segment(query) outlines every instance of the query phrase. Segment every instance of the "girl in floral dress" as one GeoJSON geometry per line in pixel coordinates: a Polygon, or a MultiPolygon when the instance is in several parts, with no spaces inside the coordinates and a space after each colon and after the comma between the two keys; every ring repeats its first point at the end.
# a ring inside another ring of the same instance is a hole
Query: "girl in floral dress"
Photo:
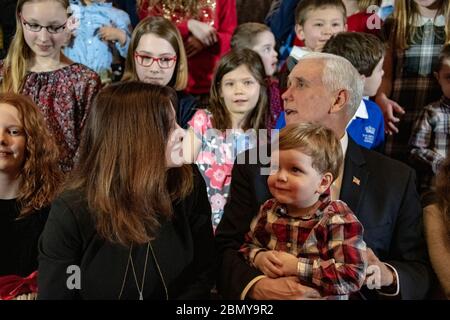
{"type": "Polygon", "coordinates": [[[232,167],[237,154],[256,146],[258,140],[264,140],[267,134],[265,126],[268,115],[268,101],[264,67],[258,54],[250,49],[244,49],[240,51],[232,51],[221,59],[214,75],[209,107],[205,110],[198,110],[189,123],[188,133],[185,139],[184,157],[189,161],[195,161],[199,168],[206,182],[208,195],[212,210],[212,220],[213,228],[216,228],[221,219],[230,188],[232,167]]]}
{"type": "Polygon", "coordinates": [[[82,130],[89,108],[94,97],[100,88],[100,78],[96,73],[82,64],[74,63],[61,53],[61,49],[68,39],[70,33],[69,29],[70,21],[68,12],[69,0],[19,0],[16,11],[17,29],[6,58],[0,65],[0,73],[1,91],[18,93],[29,96],[38,106],[43,115],[50,130],[56,141],[59,151],[61,168],[66,172],[72,169],[82,130]]]}

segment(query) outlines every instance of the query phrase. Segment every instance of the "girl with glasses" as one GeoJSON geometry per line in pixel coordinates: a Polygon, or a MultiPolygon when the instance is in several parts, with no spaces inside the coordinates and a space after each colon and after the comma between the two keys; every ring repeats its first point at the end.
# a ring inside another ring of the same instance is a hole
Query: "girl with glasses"
{"type": "Polygon", "coordinates": [[[68,25],[68,16],[69,0],[19,0],[16,9],[16,15],[17,29],[5,60],[0,63],[0,91],[20,93],[31,97],[43,114],[48,127],[55,139],[60,153],[60,165],[64,172],[70,171],[73,165],[73,161],[78,147],[83,126],[92,100],[100,87],[100,78],[96,73],[85,66],[72,61],[61,53],[61,49],[68,39],[69,34],[68,25]]]}
{"type": "Polygon", "coordinates": [[[175,109],[178,123],[182,128],[186,128],[188,122],[192,117],[195,112],[197,104],[196,99],[183,91],[187,87],[188,73],[188,69],[186,55],[181,36],[174,24],[165,18],[159,17],[148,17],[138,24],[133,32],[125,64],[125,72],[122,80],[136,80],[162,86],[169,86],[176,90],[178,98],[178,104],[175,109]]]}
{"type": "Polygon", "coordinates": [[[138,14],[141,19],[150,16],[161,16],[172,21],[176,26],[180,32],[185,46],[188,59],[189,69],[189,77],[186,91],[198,97],[200,106],[205,107],[208,105],[209,93],[209,89],[211,85],[214,69],[219,60],[230,49],[230,40],[233,32],[237,25],[236,0],[137,0],[138,14]]]}

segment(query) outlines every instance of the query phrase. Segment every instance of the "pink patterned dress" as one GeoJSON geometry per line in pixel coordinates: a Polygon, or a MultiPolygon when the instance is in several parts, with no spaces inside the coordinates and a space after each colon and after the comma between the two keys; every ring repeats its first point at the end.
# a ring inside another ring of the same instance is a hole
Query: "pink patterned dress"
{"type": "Polygon", "coordinates": [[[235,159],[238,154],[252,148],[256,147],[257,144],[256,137],[242,130],[227,130],[223,132],[213,128],[212,121],[212,115],[208,110],[200,109],[194,115],[188,124],[193,130],[195,134],[202,142],[201,147],[196,163],[205,181],[207,188],[208,198],[210,202],[212,211],[212,222],[214,231],[220,221],[224,211],[224,207],[230,190],[231,174],[235,159]]]}

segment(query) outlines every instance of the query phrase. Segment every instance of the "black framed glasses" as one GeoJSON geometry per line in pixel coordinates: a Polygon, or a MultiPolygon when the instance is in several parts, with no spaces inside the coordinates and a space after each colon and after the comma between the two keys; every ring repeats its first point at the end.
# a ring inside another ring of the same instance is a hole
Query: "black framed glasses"
{"type": "Polygon", "coordinates": [[[39,32],[44,28],[46,29],[48,33],[53,34],[57,34],[63,32],[66,27],[67,21],[63,24],[58,26],[44,26],[34,23],[30,23],[27,21],[21,16],[21,19],[22,23],[26,29],[32,32],[39,32]]]}
{"type": "Polygon", "coordinates": [[[135,52],[134,56],[137,63],[142,66],[145,67],[149,67],[156,61],[158,65],[161,69],[165,69],[172,68],[177,60],[177,56],[176,55],[171,57],[160,57],[160,58],[149,56],[151,55],[138,54],[140,53],[135,52]]]}

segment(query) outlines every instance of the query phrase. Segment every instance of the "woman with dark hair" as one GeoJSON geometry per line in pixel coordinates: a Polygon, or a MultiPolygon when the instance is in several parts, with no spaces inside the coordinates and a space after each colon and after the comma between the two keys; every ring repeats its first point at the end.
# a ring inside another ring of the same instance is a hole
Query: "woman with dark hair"
{"type": "Polygon", "coordinates": [[[130,81],[109,86],[103,89],[95,99],[87,121],[80,148],[79,161],[64,191],[52,206],[48,221],[39,243],[39,299],[187,299],[208,298],[213,284],[213,236],[210,220],[211,213],[203,179],[194,167],[181,165],[183,132],[175,122],[176,93],[172,89],[135,81],[130,81]]]}
{"type": "Polygon", "coordinates": [[[44,118],[33,102],[27,97],[12,93],[0,94],[0,260],[0,299],[11,299],[22,293],[27,293],[33,291],[29,286],[36,282],[37,258],[37,242],[46,222],[51,202],[55,196],[61,180],[61,173],[59,169],[57,148],[46,126],[44,118]],[[21,277],[28,277],[27,281],[21,277]]]}

